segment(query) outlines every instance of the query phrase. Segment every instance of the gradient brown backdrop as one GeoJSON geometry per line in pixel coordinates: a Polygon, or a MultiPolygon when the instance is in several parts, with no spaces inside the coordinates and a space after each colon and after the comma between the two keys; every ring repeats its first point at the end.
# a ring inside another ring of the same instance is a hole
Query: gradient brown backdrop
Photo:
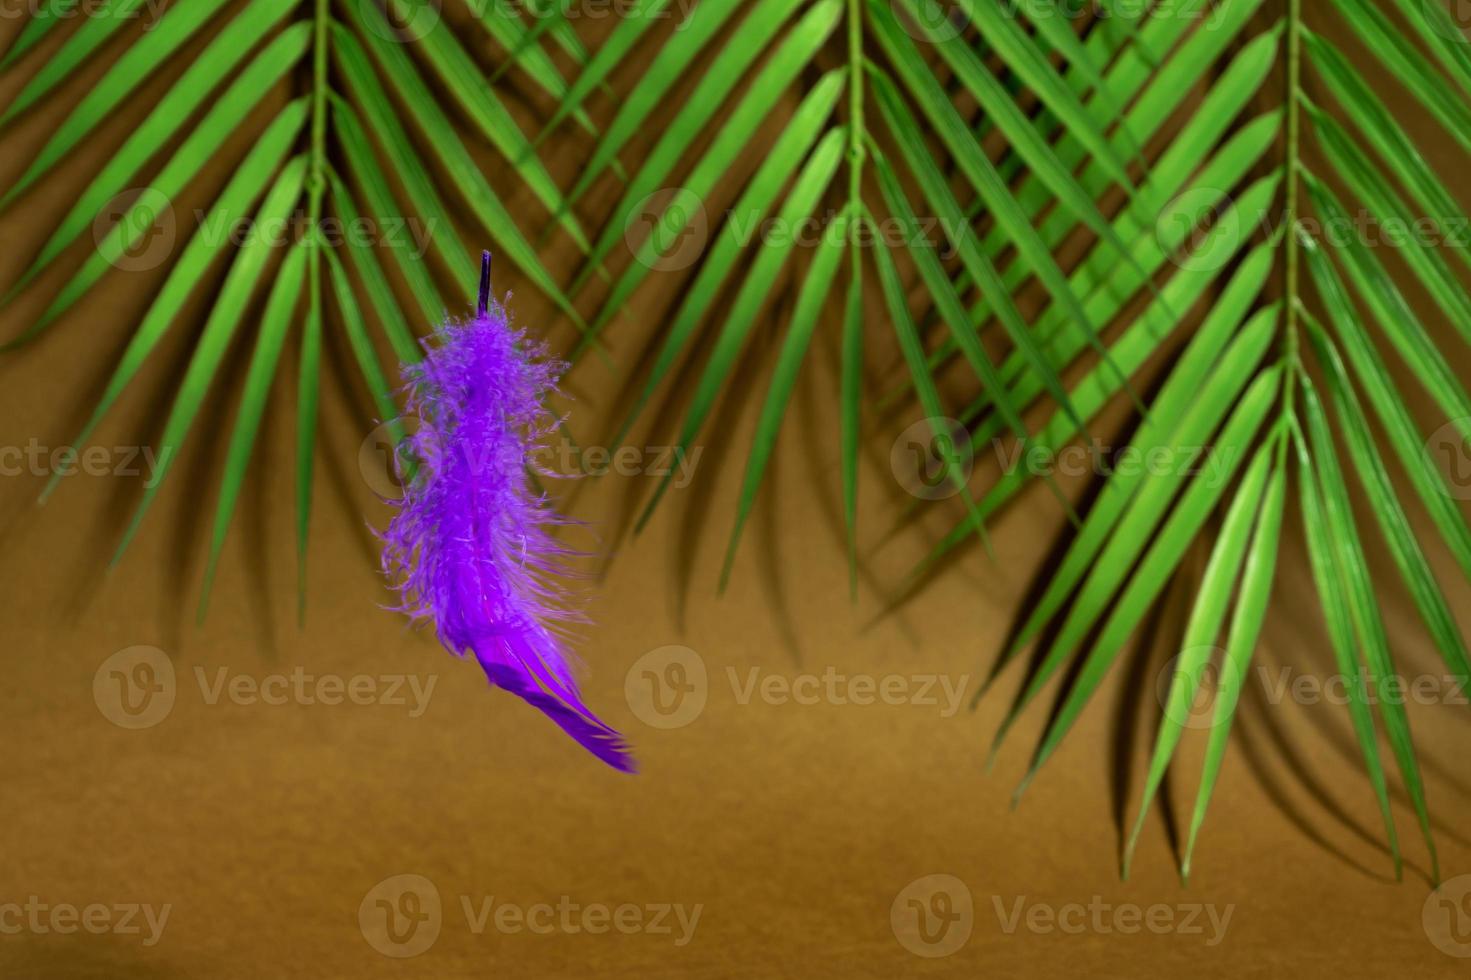
{"type": "MultiPolygon", "coordinates": [[[[988,776],[985,751],[1019,678],[1014,672],[972,712],[967,706],[1063,526],[1055,499],[1037,487],[994,524],[994,560],[974,547],[913,601],[885,615],[885,598],[948,520],[935,513],[885,542],[906,501],[887,464],[893,436],[919,416],[868,414],[862,496],[864,575],[857,604],[848,601],[837,468],[836,349],[831,330],[818,335],[726,597],[714,590],[756,406],[791,295],[783,286],[739,384],[703,438],[695,483],[674,493],[637,541],[622,532],[653,479],[612,476],[578,485],[570,507],[597,531],[604,560],[583,642],[589,702],[632,737],[644,772],[627,778],[600,767],[548,723],[387,612],[368,530],[385,516],[358,464],[358,447],[375,422],[340,339],[329,340],[305,627],[296,626],[292,492],[294,356],[288,353],[203,626],[193,616],[221,458],[248,347],[242,341],[143,530],[118,568],[105,564],[141,491],[137,479],[73,476],[38,510],[39,475],[0,480],[0,575],[7,672],[0,733],[7,750],[0,834],[0,902],[171,906],[160,941],[88,932],[0,935],[0,971],[17,977],[220,977],[899,976],[1244,975],[1464,976],[1467,963],[1436,949],[1423,926],[1429,864],[1401,793],[1395,807],[1408,864],[1404,883],[1394,883],[1375,805],[1342,707],[1268,702],[1258,683],[1243,706],[1188,889],[1175,876],[1176,831],[1151,812],[1130,882],[1117,876],[1120,825],[1132,820],[1158,708],[1153,688],[1203,564],[1197,554],[1152,626],[1013,813],[1008,803],[1048,709],[1031,710],[988,776]],[[436,685],[419,718],[394,705],[209,703],[195,677],[412,674],[436,685]],[[674,934],[474,931],[461,905],[495,903],[700,907],[690,942],[674,934]],[[938,675],[964,690],[962,710],[947,718],[937,706],[742,702],[735,685],[829,671],[851,676],[938,675]],[[125,730],[100,711],[93,683],[105,659],[136,644],[164,650],[178,680],[173,710],[153,728],[125,730]],[[412,960],[382,956],[359,927],[359,909],[386,878],[424,875],[444,904],[438,940],[412,960]],[[650,650],[688,646],[709,672],[705,710],[681,728],[650,728],[625,698],[625,677],[650,650]],[[907,916],[910,883],[935,874],[957,878],[975,908],[969,941],[944,959],[916,956],[891,926],[891,905],[907,916]],[[1167,905],[1178,920],[1203,903],[1230,917],[1224,934],[1138,930],[1005,928],[1019,899],[1027,907],[1167,905]]],[[[0,444],[62,446],[75,432],[165,270],[114,271],[30,350],[0,358],[0,444]]],[[[97,137],[1,218],[0,282],[14,282],[88,178],[177,74],[181,61],[167,68],[97,137]]],[[[1466,708],[1440,704],[1412,710],[1446,877],[1471,872],[1466,708]]],[[[678,296],[683,274],[657,274],[610,336],[614,366],[590,358],[571,377],[575,431],[590,444],[607,428],[645,339],[678,296]]],[[[217,268],[94,441],[107,447],[152,442],[221,272],[217,268]]],[[[1332,666],[1299,547],[1288,545],[1258,664],[1320,674],[1332,666]]],[[[70,107],[103,75],[104,57],[4,135],[0,182],[13,180],[70,107]]],[[[1443,674],[1386,562],[1382,595],[1405,674],[1443,674]]],[[[264,116],[245,121],[221,161],[174,205],[183,229],[226,178],[264,116]]],[[[1188,820],[1200,758],[1199,739],[1188,739],[1165,796],[1177,822],[1188,820]]],[[[64,278],[56,269],[0,316],[9,337],[31,322],[64,278]]],[[[878,303],[869,312],[872,380],[885,389],[899,377],[878,303]]],[[[567,187],[588,147],[576,136],[549,146],[553,170],[567,187]]],[[[519,319],[531,325],[555,321],[530,287],[516,290],[519,319]]],[[[607,181],[582,210],[590,226],[613,205],[617,186],[607,181]]],[[[38,52],[0,81],[8,99],[45,56],[38,52]]],[[[566,281],[576,257],[554,238],[546,262],[566,281]]],[[[1461,173],[1445,140],[1426,144],[1442,173],[1461,173]]],[[[525,209],[497,159],[483,154],[492,182],[525,209]]],[[[517,107],[528,129],[549,107],[525,92],[517,107]]],[[[640,445],[667,442],[668,412],[662,427],[636,434],[640,445]]],[[[501,265],[497,287],[519,287],[517,270],[501,265]]],[[[1454,567],[1433,550],[1443,581],[1455,582],[1454,567]]],[[[462,278],[468,296],[474,269],[437,270],[462,278]]]]}

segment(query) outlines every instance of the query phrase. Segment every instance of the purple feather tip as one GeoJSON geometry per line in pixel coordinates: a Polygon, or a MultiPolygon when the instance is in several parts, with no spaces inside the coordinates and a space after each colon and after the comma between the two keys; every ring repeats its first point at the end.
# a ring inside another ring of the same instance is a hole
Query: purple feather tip
{"type": "Polygon", "coordinates": [[[480,308],[472,320],[441,325],[422,362],[404,367],[408,416],[420,424],[400,445],[400,461],[412,475],[383,538],[383,567],[400,595],[402,613],[433,623],[444,646],[459,657],[472,652],[492,684],[527,700],[600,759],[619,770],[634,772],[634,762],[622,735],[592,714],[581,698],[569,664],[563,627],[583,618],[571,608],[562,580],[575,553],[553,537],[554,528],[573,523],[555,512],[542,494],[532,492],[527,476],[537,446],[559,423],[544,406],[565,366],[549,357],[545,348],[511,326],[504,308],[488,301],[489,253],[484,258],[480,308]]]}

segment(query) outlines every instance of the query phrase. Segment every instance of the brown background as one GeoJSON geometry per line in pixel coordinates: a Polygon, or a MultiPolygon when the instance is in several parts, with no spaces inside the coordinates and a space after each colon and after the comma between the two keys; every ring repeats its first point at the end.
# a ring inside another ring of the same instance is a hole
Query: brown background
{"type": "MultiPolygon", "coordinates": [[[[233,396],[211,402],[135,545],[116,569],[104,567],[140,491],[136,480],[74,476],[38,511],[39,476],[7,477],[0,486],[1,584],[7,675],[0,733],[8,752],[0,840],[0,902],[171,904],[161,943],[144,949],[135,935],[0,935],[0,970],[21,977],[625,976],[1168,975],[1464,975],[1467,964],[1435,949],[1422,926],[1428,864],[1402,794],[1395,805],[1408,871],[1396,885],[1344,710],[1333,705],[1266,704],[1257,685],[1242,710],[1188,889],[1175,877],[1175,842],[1157,808],[1149,817],[1131,882],[1117,876],[1120,822],[1132,821],[1158,708],[1152,686],[1190,599],[1202,556],[1176,584],[1152,634],[1116,673],[1014,814],[1007,804],[1048,711],[1029,711],[991,774],[983,772],[986,748],[1019,678],[1015,671],[975,710],[944,719],[935,707],[738,703],[726,674],[942,674],[974,693],[1062,526],[1055,500],[1036,487],[994,525],[995,559],[974,548],[911,603],[885,614],[885,598],[947,520],[937,515],[887,541],[906,501],[886,463],[893,436],[915,418],[869,416],[861,502],[865,574],[857,605],[848,602],[839,506],[834,337],[819,335],[726,597],[713,590],[774,330],[758,341],[741,398],[728,400],[705,438],[698,474],[636,541],[620,533],[652,479],[612,477],[581,483],[570,507],[596,529],[606,559],[583,642],[589,702],[633,738],[643,774],[625,778],[599,766],[542,719],[386,611],[367,524],[384,520],[354,456],[373,419],[350,365],[327,371],[305,627],[294,624],[292,387],[280,383],[226,550],[207,622],[192,620],[233,396]],[[422,718],[395,706],[206,704],[193,673],[221,669],[258,678],[299,668],[315,675],[434,674],[437,686],[422,718]],[[472,934],[460,896],[516,903],[701,904],[694,940],[680,948],[667,935],[472,934]],[[1212,904],[1233,909],[1224,941],[1210,947],[1204,935],[1003,931],[994,905],[1089,903],[1212,904]],[[442,932],[428,953],[403,961],[381,957],[358,930],[358,904],[379,881],[404,872],[429,877],[446,903],[442,932]],[[671,643],[697,650],[710,672],[709,704],[689,726],[664,732],[642,724],[624,698],[624,676],[644,653],[671,643]],[[114,652],[141,643],[166,651],[179,678],[176,706],[160,725],[136,732],[112,725],[93,699],[94,672],[114,652]],[[907,951],[890,927],[890,903],[912,880],[935,873],[957,876],[975,898],[974,934],[954,956],[929,961],[907,951]]],[[[113,272],[36,345],[0,360],[0,445],[63,445],[80,423],[164,271],[113,272]]],[[[1447,878],[1471,871],[1466,708],[1438,704],[1412,710],[1447,878]]],[[[130,122],[125,113],[1,219],[0,282],[12,282],[130,122]]],[[[606,424],[650,324],[667,311],[682,279],[657,275],[611,336],[619,372],[591,359],[574,374],[575,430],[591,442],[606,424]]],[[[219,269],[94,440],[105,447],[154,440],[219,269]]],[[[1296,544],[1288,547],[1258,662],[1312,674],[1332,667],[1296,544]]],[[[1382,595],[1404,673],[1442,673],[1386,563],[1382,595]]],[[[13,180],[61,117],[43,108],[8,131],[0,177],[13,180]]],[[[1187,740],[1166,796],[1177,821],[1187,821],[1201,754],[1199,738],[1187,740]]],[[[250,142],[245,124],[222,162],[176,203],[181,216],[207,201],[250,142]]],[[[0,316],[9,337],[31,321],[63,279],[55,270],[0,316]]],[[[898,377],[877,303],[869,311],[873,380],[885,389],[898,377]]],[[[587,147],[571,138],[549,150],[565,187],[587,147]]],[[[53,104],[72,104],[100,77],[105,60],[86,66],[53,104]]],[[[522,288],[516,306],[526,324],[547,321],[545,302],[522,288]]],[[[551,243],[547,261],[562,276],[573,271],[567,243],[551,243]]],[[[140,113],[178,71],[172,65],[133,102],[140,113]]],[[[8,98],[40,62],[34,56],[0,82],[8,98]]],[[[610,185],[583,209],[588,224],[615,199],[610,185]]],[[[219,390],[234,393],[243,361],[237,353],[219,390]]],[[[1432,141],[1434,163],[1454,175],[1455,157],[1432,141]]],[[[491,155],[484,157],[495,186],[512,189],[491,155]]],[[[784,288],[771,313],[778,325],[792,302],[784,288]]],[[[502,266],[498,286],[517,287],[516,271],[502,266]]],[[[1444,582],[1455,569],[1433,550],[1444,582]]],[[[547,108],[527,97],[523,119],[547,108]]]]}

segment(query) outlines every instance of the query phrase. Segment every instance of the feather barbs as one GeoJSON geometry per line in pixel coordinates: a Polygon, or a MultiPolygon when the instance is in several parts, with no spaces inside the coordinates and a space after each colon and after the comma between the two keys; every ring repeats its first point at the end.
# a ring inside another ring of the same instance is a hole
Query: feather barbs
{"type": "Polygon", "coordinates": [[[490,301],[490,257],[485,253],[476,316],[463,322],[449,320],[437,329],[422,361],[404,367],[407,416],[418,424],[399,447],[408,477],[392,520],[383,535],[383,567],[400,596],[402,613],[433,623],[443,645],[458,657],[473,653],[490,682],[538,708],[596,756],[621,771],[635,768],[623,737],[592,713],[580,697],[563,637],[566,624],[583,619],[573,607],[564,584],[575,552],[555,538],[555,529],[572,523],[530,487],[527,472],[539,444],[560,422],[545,406],[565,366],[549,356],[545,346],[512,327],[504,307],[490,301]]]}

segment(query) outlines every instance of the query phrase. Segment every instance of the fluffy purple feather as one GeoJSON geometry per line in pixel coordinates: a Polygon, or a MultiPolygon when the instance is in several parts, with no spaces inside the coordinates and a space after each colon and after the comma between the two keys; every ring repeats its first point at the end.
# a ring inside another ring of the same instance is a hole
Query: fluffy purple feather
{"type": "Polygon", "coordinates": [[[473,652],[491,683],[531,703],[602,760],[623,772],[635,769],[628,747],[619,733],[593,715],[581,699],[569,663],[563,632],[566,623],[580,619],[559,584],[574,553],[553,536],[554,528],[570,523],[530,488],[527,473],[535,449],[558,423],[544,406],[564,366],[548,357],[545,347],[510,326],[504,307],[488,303],[486,280],[479,314],[468,322],[448,322],[439,328],[423,362],[405,367],[408,415],[420,424],[401,444],[400,460],[414,462],[396,513],[384,535],[383,567],[402,597],[401,612],[434,623],[441,643],[458,657],[473,652]]]}

